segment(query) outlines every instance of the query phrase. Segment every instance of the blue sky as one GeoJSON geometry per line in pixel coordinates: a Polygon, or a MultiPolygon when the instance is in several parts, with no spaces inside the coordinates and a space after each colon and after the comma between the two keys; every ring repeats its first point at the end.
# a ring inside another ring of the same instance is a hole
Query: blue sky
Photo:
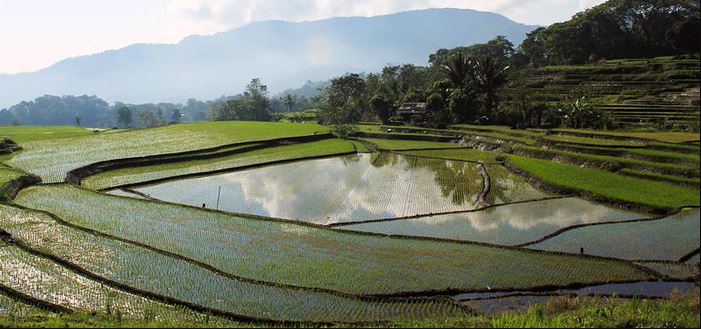
{"type": "Polygon", "coordinates": [[[0,73],[30,72],[46,67],[64,58],[94,53],[126,46],[135,43],[175,43],[187,35],[198,34],[209,34],[241,26],[254,21],[277,19],[292,21],[314,20],[337,16],[371,16],[415,9],[452,7],[497,12],[521,23],[545,25],[569,19],[574,13],[605,1],[602,0],[384,0],[171,0],[0,0],[0,73]]]}

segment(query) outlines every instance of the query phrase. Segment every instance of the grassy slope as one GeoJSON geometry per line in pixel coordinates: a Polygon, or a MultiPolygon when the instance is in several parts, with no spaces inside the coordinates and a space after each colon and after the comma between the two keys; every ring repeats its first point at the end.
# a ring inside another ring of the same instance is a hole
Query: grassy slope
{"type": "MultiPolygon", "coordinates": [[[[90,135],[95,134],[91,131],[86,129],[73,126],[0,126],[0,139],[7,138],[12,140],[23,147],[26,143],[34,141],[69,137],[90,135]]],[[[17,152],[10,154],[0,154],[0,162],[6,161],[13,157],[17,152]]]]}
{"type": "Polygon", "coordinates": [[[438,142],[415,140],[388,139],[368,138],[363,138],[361,139],[377,145],[380,149],[387,150],[417,149],[434,148],[463,148],[459,144],[447,142],[438,142]]]}
{"type": "Polygon", "coordinates": [[[90,130],[83,128],[72,126],[0,126],[0,138],[4,137],[12,140],[21,145],[28,142],[41,140],[90,135],[96,134],[90,130]]]}
{"type": "MultiPolygon", "coordinates": [[[[666,328],[671,327],[699,327],[699,295],[690,296],[674,296],[661,300],[634,300],[582,298],[555,298],[545,303],[538,303],[523,311],[504,313],[492,316],[478,315],[469,315],[448,318],[442,317],[420,321],[387,323],[381,327],[401,327],[432,328],[436,327],[459,328],[510,328],[601,327],[605,328],[638,327],[666,328]]],[[[37,311],[34,316],[17,318],[12,316],[0,317],[0,327],[175,327],[215,327],[219,324],[206,324],[161,320],[153,320],[118,316],[101,313],[94,315],[83,313],[68,315],[57,315],[42,311],[37,311]]],[[[229,322],[228,327],[263,327],[259,324],[229,322]]]]}
{"type": "Polygon", "coordinates": [[[0,165],[0,186],[9,181],[23,175],[24,174],[20,172],[0,165]]]}
{"type": "Polygon", "coordinates": [[[678,143],[692,141],[699,141],[699,134],[691,132],[669,132],[665,131],[657,132],[645,132],[623,131],[606,131],[583,129],[571,129],[563,128],[561,129],[554,129],[554,131],[574,132],[599,135],[605,138],[606,136],[627,137],[641,138],[662,141],[660,142],[674,143],[678,143]]]}
{"type": "Polygon", "coordinates": [[[630,174],[643,176],[650,179],[655,180],[659,179],[664,180],[669,180],[678,182],[683,183],[694,184],[698,185],[701,184],[701,178],[697,177],[693,178],[689,178],[677,176],[660,174],[656,173],[643,171],[627,168],[622,168],[619,172],[623,174],[630,174]]]}
{"type": "Polygon", "coordinates": [[[108,134],[94,134],[90,136],[84,136],[32,141],[24,144],[25,150],[8,161],[11,165],[41,176],[45,182],[55,182],[62,181],[69,170],[95,162],[111,159],[193,150],[239,142],[294,136],[310,135],[316,132],[326,132],[327,128],[314,124],[307,124],[234,121],[230,122],[207,122],[180,124],[150,129],[140,129],[108,134]]]}
{"type": "Polygon", "coordinates": [[[698,166],[692,167],[665,162],[655,162],[635,159],[602,155],[598,155],[558,150],[548,150],[537,147],[523,146],[516,146],[515,149],[521,149],[538,153],[550,153],[563,155],[588,160],[594,160],[602,162],[614,163],[618,162],[624,165],[639,165],[651,169],[659,169],[663,170],[666,169],[687,172],[696,176],[700,175],[698,166]]]}
{"type": "Polygon", "coordinates": [[[298,144],[267,148],[220,158],[164,164],[120,169],[106,172],[93,176],[88,177],[80,183],[86,187],[93,189],[102,189],[112,186],[135,183],[178,175],[232,168],[245,165],[280,160],[293,159],[314,156],[329,155],[354,151],[352,142],[339,139],[329,139],[310,143],[298,144]]]}
{"type": "Polygon", "coordinates": [[[670,184],[623,176],[603,170],[584,168],[574,165],[557,163],[553,161],[528,158],[514,155],[508,155],[509,163],[551,184],[585,191],[613,199],[638,203],[663,208],[674,208],[682,206],[699,205],[699,191],[670,184]]]}
{"type": "Polygon", "coordinates": [[[578,136],[562,135],[550,135],[543,138],[554,141],[559,142],[566,142],[582,144],[586,144],[608,146],[619,146],[623,147],[630,146],[644,146],[645,144],[637,141],[619,140],[600,138],[582,137],[578,136]]]}

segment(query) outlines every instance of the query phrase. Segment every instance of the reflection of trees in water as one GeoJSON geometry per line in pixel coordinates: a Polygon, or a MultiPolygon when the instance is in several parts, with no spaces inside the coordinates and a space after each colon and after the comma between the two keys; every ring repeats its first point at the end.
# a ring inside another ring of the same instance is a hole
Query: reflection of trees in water
{"type": "Polygon", "coordinates": [[[359,162],[361,158],[361,155],[357,154],[353,154],[355,155],[349,155],[341,157],[339,158],[341,159],[344,166],[348,166],[355,163],[359,162]]]}
{"type": "Polygon", "coordinates": [[[490,204],[502,203],[506,203],[541,198],[549,195],[537,189],[520,177],[511,173],[505,168],[498,165],[490,165],[486,167],[491,179],[491,190],[487,199],[490,204]]]}
{"type": "Polygon", "coordinates": [[[377,168],[381,168],[389,165],[393,166],[397,164],[399,159],[400,155],[394,153],[384,152],[378,153],[372,153],[371,158],[371,163],[373,167],[377,168]]]}
{"type": "Polygon", "coordinates": [[[414,158],[415,161],[408,161],[411,165],[411,167],[416,169],[423,168],[430,170],[434,175],[434,180],[440,189],[442,196],[446,198],[452,196],[452,203],[456,205],[461,205],[467,203],[474,203],[481,191],[482,183],[482,178],[479,172],[477,165],[473,163],[432,159],[414,158]]]}

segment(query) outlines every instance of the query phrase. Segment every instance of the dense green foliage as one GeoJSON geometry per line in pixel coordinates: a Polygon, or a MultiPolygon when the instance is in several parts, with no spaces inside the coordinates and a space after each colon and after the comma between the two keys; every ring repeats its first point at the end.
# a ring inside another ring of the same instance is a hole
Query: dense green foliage
{"type": "Polygon", "coordinates": [[[209,110],[209,119],[216,121],[231,120],[252,121],[270,121],[271,117],[271,109],[272,105],[266,85],[262,84],[260,78],[255,78],[247,85],[243,95],[225,100],[209,110]]]}
{"type": "Polygon", "coordinates": [[[520,48],[524,60],[528,63],[538,66],[544,65],[581,64],[601,59],[650,57],[698,52],[701,26],[698,2],[687,0],[657,0],[653,1],[637,0],[611,0],[579,13],[568,21],[554,24],[545,28],[540,28],[528,34],[520,48]]]}

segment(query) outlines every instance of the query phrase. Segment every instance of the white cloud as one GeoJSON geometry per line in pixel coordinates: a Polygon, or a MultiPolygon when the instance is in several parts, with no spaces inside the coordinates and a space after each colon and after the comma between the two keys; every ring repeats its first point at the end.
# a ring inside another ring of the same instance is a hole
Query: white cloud
{"type": "Polygon", "coordinates": [[[433,8],[464,8],[501,13],[513,19],[527,23],[549,24],[555,21],[569,18],[574,12],[600,3],[605,0],[494,0],[490,1],[476,0],[391,0],[387,1],[367,0],[342,1],[330,0],[291,0],[287,1],[265,0],[172,0],[168,7],[169,13],[181,19],[203,26],[208,26],[212,31],[238,27],[254,21],[271,20],[277,19],[291,21],[315,20],[338,16],[373,16],[394,13],[400,11],[433,8]]]}

